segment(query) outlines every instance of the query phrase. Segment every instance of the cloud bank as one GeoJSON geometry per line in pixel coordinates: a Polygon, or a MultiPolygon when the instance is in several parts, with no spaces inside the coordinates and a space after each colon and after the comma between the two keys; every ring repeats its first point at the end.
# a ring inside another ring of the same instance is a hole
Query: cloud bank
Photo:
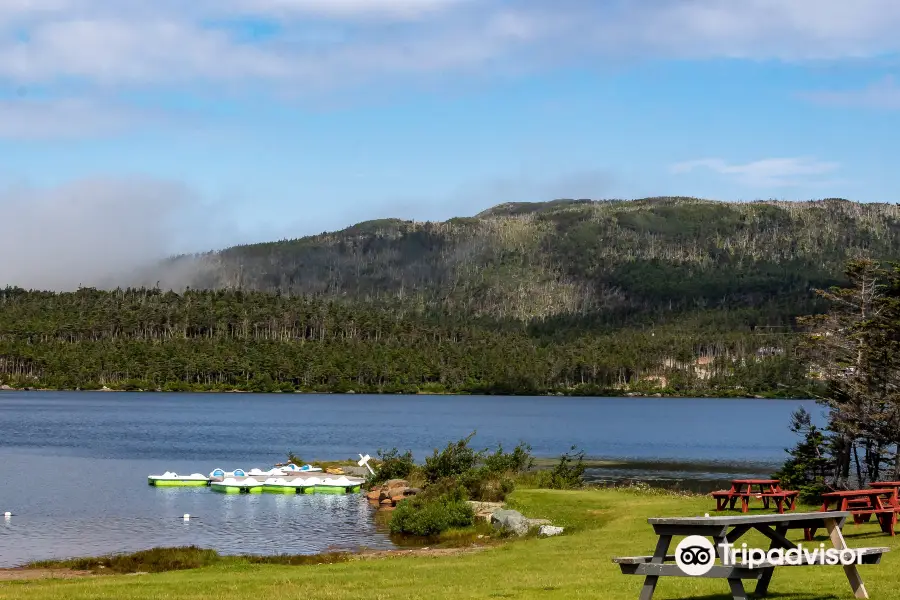
{"type": "Polygon", "coordinates": [[[273,84],[296,90],[350,84],[392,76],[461,74],[510,69],[519,70],[574,61],[644,57],[776,59],[790,61],[875,56],[900,52],[900,4],[892,0],[741,0],[612,0],[604,3],[575,0],[225,0],[155,0],[7,0],[0,5],[0,78],[18,82],[49,84],[71,80],[101,85],[273,84]]]}
{"type": "MultiPolygon", "coordinates": [[[[141,281],[141,269],[155,264],[178,249],[188,247],[195,251],[211,249],[237,237],[236,222],[222,205],[211,207],[185,186],[176,183],[150,179],[120,178],[96,178],[49,188],[13,186],[0,190],[0,214],[5,215],[0,234],[0,287],[11,285],[35,289],[70,290],[80,286],[128,285],[141,281]]],[[[159,271],[160,275],[175,281],[177,274],[159,271]]]]}

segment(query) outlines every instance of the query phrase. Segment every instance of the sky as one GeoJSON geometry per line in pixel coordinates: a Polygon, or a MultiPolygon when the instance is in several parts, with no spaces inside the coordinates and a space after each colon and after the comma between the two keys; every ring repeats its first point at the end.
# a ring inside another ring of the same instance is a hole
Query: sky
{"type": "Polygon", "coordinates": [[[889,0],[283,0],[1,0],[0,13],[0,254],[43,257],[0,274],[0,284],[38,269],[64,273],[94,265],[126,265],[142,257],[318,233],[379,217],[431,220],[474,214],[500,202],[686,195],[726,200],[844,198],[868,202],[895,202],[899,193],[900,78],[900,2],[889,0]]]}

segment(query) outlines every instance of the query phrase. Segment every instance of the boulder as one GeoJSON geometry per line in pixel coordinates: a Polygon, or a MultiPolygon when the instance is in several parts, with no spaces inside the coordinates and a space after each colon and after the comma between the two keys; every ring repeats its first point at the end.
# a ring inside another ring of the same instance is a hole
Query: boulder
{"type": "Polygon", "coordinates": [[[490,518],[491,522],[496,529],[503,529],[520,536],[525,534],[529,531],[528,519],[517,511],[511,510],[498,510],[492,514],[490,518]]]}
{"type": "Polygon", "coordinates": [[[4,385],[0,385],[0,390],[8,391],[12,391],[14,389],[10,386],[5,384],[4,385]]]}
{"type": "Polygon", "coordinates": [[[375,489],[371,491],[369,491],[366,495],[367,499],[371,501],[380,501],[380,496],[381,492],[379,489],[375,489]]]}
{"type": "Polygon", "coordinates": [[[382,499],[387,498],[389,499],[400,496],[401,497],[405,495],[405,491],[410,488],[404,487],[393,487],[389,488],[382,488],[380,494],[382,499]]]}
{"type": "Polygon", "coordinates": [[[403,491],[405,496],[409,496],[418,494],[422,492],[422,490],[418,488],[407,488],[403,491]]]}
{"type": "Polygon", "coordinates": [[[550,525],[551,521],[548,519],[527,519],[527,521],[529,528],[541,526],[546,525],[550,525]]]}
{"type": "Polygon", "coordinates": [[[491,515],[496,512],[502,509],[504,505],[502,502],[490,502],[468,501],[468,502],[472,507],[477,519],[482,519],[487,521],[491,521],[491,515]]]}
{"type": "Polygon", "coordinates": [[[565,528],[556,526],[548,525],[541,526],[539,531],[539,535],[544,537],[548,537],[562,534],[565,528]]]}
{"type": "Polygon", "coordinates": [[[399,496],[395,496],[390,499],[393,505],[394,504],[395,505],[405,499],[405,496],[401,495],[399,496]]]}

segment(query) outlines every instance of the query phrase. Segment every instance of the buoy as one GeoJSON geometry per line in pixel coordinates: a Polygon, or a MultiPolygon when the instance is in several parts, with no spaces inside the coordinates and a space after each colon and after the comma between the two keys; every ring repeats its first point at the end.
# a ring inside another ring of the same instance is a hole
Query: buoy
{"type": "Polygon", "coordinates": [[[190,518],[190,514],[187,514],[187,513],[183,515],[183,519],[184,521],[188,521],[190,518]]]}
{"type": "Polygon", "coordinates": [[[6,518],[10,518],[12,515],[12,513],[8,511],[4,513],[4,517],[6,518]]]}

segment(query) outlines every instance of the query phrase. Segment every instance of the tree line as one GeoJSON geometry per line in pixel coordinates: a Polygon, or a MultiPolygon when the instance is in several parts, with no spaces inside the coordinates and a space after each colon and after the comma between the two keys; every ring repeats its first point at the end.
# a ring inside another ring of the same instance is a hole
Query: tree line
{"type": "Polygon", "coordinates": [[[533,324],[411,310],[368,303],[237,290],[190,290],[180,293],[152,288],[101,290],[86,288],[70,293],[36,292],[9,287],[0,292],[0,383],[14,387],[78,389],[213,390],[415,393],[601,394],[644,393],[718,395],[804,395],[808,383],[804,366],[798,358],[795,337],[757,331],[681,328],[678,323],[614,330],[569,330],[565,336],[533,324]]]}

